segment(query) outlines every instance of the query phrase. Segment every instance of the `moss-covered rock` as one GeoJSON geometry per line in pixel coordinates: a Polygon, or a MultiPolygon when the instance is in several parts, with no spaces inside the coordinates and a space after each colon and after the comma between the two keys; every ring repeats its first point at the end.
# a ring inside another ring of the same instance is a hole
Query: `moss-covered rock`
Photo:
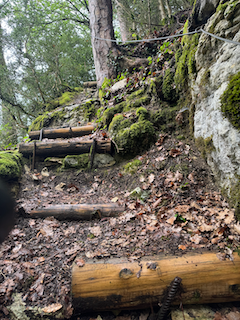
{"type": "Polygon", "coordinates": [[[146,108],[142,107],[141,107],[137,109],[136,112],[136,116],[138,117],[139,121],[149,120],[149,112],[146,108]]]}
{"type": "Polygon", "coordinates": [[[14,179],[15,180],[19,178],[20,178],[22,170],[22,155],[17,151],[1,151],[0,154],[0,177],[5,180],[10,180],[14,179]]]}
{"type": "Polygon", "coordinates": [[[89,155],[87,154],[82,154],[80,155],[69,155],[64,158],[63,162],[62,169],[67,169],[71,168],[80,169],[84,169],[88,168],[89,164],[89,155]]]}
{"type": "Polygon", "coordinates": [[[113,137],[120,131],[126,128],[131,126],[132,122],[130,119],[126,119],[122,114],[119,114],[114,117],[109,127],[109,131],[110,133],[113,137]]]}
{"type": "Polygon", "coordinates": [[[43,128],[48,127],[55,121],[59,121],[63,120],[66,114],[66,112],[64,108],[60,108],[50,113],[48,111],[43,114],[38,116],[32,123],[29,127],[29,132],[31,131],[35,131],[40,130],[43,128]]]}
{"type": "MultiPolygon", "coordinates": [[[[197,32],[196,34],[192,35],[187,35],[183,36],[182,41],[182,45],[181,56],[179,51],[178,50],[175,56],[176,66],[176,70],[174,78],[174,80],[178,90],[181,91],[182,89],[186,89],[188,81],[196,72],[196,67],[195,54],[197,50],[198,40],[200,36],[197,32]]],[[[184,30],[183,33],[187,33],[188,29],[188,19],[184,26],[184,30]]]]}
{"type": "Polygon", "coordinates": [[[115,114],[120,113],[121,113],[126,106],[126,102],[124,101],[110,108],[106,109],[103,113],[102,117],[102,121],[103,125],[105,125],[109,126],[115,114]]]}
{"type": "Polygon", "coordinates": [[[174,83],[174,74],[175,74],[170,68],[166,70],[163,80],[163,84],[162,89],[163,96],[166,101],[172,102],[176,102],[178,98],[178,95],[175,88],[176,87],[174,83]]]}
{"type": "Polygon", "coordinates": [[[239,72],[231,78],[227,88],[221,97],[221,109],[225,116],[228,118],[232,125],[238,129],[240,129],[240,72],[239,72]]]}
{"type": "Polygon", "coordinates": [[[154,125],[155,126],[163,131],[169,131],[173,130],[176,126],[176,120],[175,122],[176,115],[179,109],[179,107],[177,106],[173,107],[167,106],[169,107],[164,107],[159,110],[151,116],[151,120],[154,125]]]}
{"type": "Polygon", "coordinates": [[[155,140],[155,130],[151,122],[146,120],[142,121],[140,121],[131,125],[131,126],[124,129],[118,131],[114,138],[116,143],[118,146],[122,154],[136,155],[137,154],[144,150],[148,149],[150,146],[155,140]]]}

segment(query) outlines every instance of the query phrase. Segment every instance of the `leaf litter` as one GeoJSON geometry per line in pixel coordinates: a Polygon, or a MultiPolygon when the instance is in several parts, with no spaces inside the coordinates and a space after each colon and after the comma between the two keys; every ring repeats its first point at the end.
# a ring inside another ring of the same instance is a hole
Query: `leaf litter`
{"type": "MultiPolygon", "coordinates": [[[[160,135],[161,150],[158,143],[141,156],[142,163],[135,174],[126,174],[122,165],[93,172],[81,172],[77,174],[75,170],[59,173],[50,168],[48,175],[40,164],[33,176],[28,170],[22,177],[20,195],[18,201],[19,213],[56,204],[103,203],[115,202],[127,208],[120,216],[89,221],[59,221],[52,217],[41,219],[24,218],[20,216],[15,227],[0,248],[0,303],[5,307],[12,303],[12,293],[21,291],[24,304],[41,307],[47,310],[58,310],[61,306],[65,309],[65,318],[70,318],[73,311],[71,304],[71,268],[74,258],[79,266],[84,266],[87,260],[92,258],[103,259],[111,257],[127,257],[130,262],[133,257],[151,256],[159,253],[181,255],[187,252],[202,252],[206,250],[216,250],[220,259],[232,259],[232,252],[239,248],[240,226],[235,220],[234,213],[213,183],[211,172],[193,145],[180,142],[173,137],[165,135],[163,140],[160,135]],[[68,185],[75,185],[74,190],[69,191],[68,185]]],[[[6,309],[2,307],[0,312],[7,318],[6,309]]]]}

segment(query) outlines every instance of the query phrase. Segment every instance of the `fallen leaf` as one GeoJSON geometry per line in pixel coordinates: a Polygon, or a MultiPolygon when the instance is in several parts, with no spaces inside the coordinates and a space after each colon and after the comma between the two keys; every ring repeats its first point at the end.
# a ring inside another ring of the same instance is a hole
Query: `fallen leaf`
{"type": "Polygon", "coordinates": [[[89,229],[91,233],[95,236],[100,236],[102,233],[101,227],[99,226],[95,226],[97,227],[90,227],[89,229]]]}
{"type": "Polygon", "coordinates": [[[63,190],[66,185],[66,184],[62,182],[58,184],[55,188],[56,191],[63,191],[63,190]]]}
{"type": "Polygon", "coordinates": [[[167,220],[165,221],[168,223],[172,225],[173,225],[176,219],[176,215],[174,215],[167,220]]]}
{"type": "Polygon", "coordinates": [[[160,156],[154,159],[158,162],[161,161],[164,161],[166,158],[164,156],[160,156]]]}
{"type": "Polygon", "coordinates": [[[180,150],[180,149],[175,148],[177,149],[174,148],[169,151],[169,155],[173,157],[176,157],[182,153],[180,150]]]}
{"type": "Polygon", "coordinates": [[[85,261],[83,259],[79,258],[78,257],[75,261],[78,267],[83,267],[85,265],[85,261]]]}
{"type": "Polygon", "coordinates": [[[118,197],[115,197],[111,199],[111,202],[116,203],[118,201],[118,197]]]}
{"type": "Polygon", "coordinates": [[[52,304],[43,308],[42,311],[46,313],[53,313],[61,309],[62,307],[63,306],[59,303],[54,303],[56,304],[52,304]]]}
{"type": "Polygon", "coordinates": [[[179,244],[178,249],[182,250],[186,250],[187,247],[184,245],[180,245],[179,244]]]}
{"type": "Polygon", "coordinates": [[[149,183],[152,183],[154,180],[155,179],[155,175],[154,174],[150,174],[148,178],[149,183]]]}
{"type": "Polygon", "coordinates": [[[49,177],[50,174],[49,173],[47,167],[44,167],[41,172],[41,175],[45,177],[49,177]]]}

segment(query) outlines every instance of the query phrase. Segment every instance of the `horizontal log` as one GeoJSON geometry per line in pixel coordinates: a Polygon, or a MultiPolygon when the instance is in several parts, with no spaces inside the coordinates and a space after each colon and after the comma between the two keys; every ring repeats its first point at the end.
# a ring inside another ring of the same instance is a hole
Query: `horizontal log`
{"type": "Polygon", "coordinates": [[[140,262],[129,262],[122,259],[111,259],[108,261],[94,261],[88,262],[82,267],[78,267],[76,263],[73,264],[72,273],[72,290],[74,306],[76,310],[87,311],[97,311],[101,310],[149,307],[162,301],[167,287],[176,276],[182,279],[182,287],[181,300],[179,296],[175,298],[174,304],[178,304],[182,301],[183,304],[218,303],[232,301],[238,301],[240,298],[240,258],[237,253],[234,256],[234,261],[225,260],[221,261],[217,258],[216,253],[204,253],[202,254],[188,254],[181,257],[171,256],[158,256],[142,258],[140,262]]]}
{"type": "Polygon", "coordinates": [[[69,219],[72,220],[90,220],[95,216],[100,218],[103,217],[109,217],[116,216],[116,214],[124,211],[125,207],[117,205],[113,203],[106,204],[88,204],[66,205],[60,205],[50,206],[45,208],[33,210],[30,213],[31,218],[44,218],[49,216],[53,216],[59,220],[69,219]]]}
{"type": "Polygon", "coordinates": [[[38,140],[40,137],[41,132],[42,132],[42,139],[45,138],[53,139],[58,138],[66,138],[77,137],[87,135],[91,133],[95,129],[95,125],[89,125],[85,126],[79,127],[57,128],[54,128],[42,129],[42,131],[31,131],[29,133],[29,138],[32,140],[38,140]]]}
{"type": "Polygon", "coordinates": [[[83,83],[83,87],[88,88],[96,88],[97,86],[97,81],[88,81],[90,82],[85,82],[83,83]]]}
{"type": "MultiPolygon", "coordinates": [[[[86,153],[89,153],[93,142],[91,139],[87,141],[80,141],[76,142],[66,141],[42,142],[36,142],[36,156],[55,156],[59,155],[63,156],[70,155],[74,155],[86,153]]],[[[96,153],[110,153],[112,144],[111,145],[111,140],[96,140],[96,153]]],[[[28,156],[32,154],[34,149],[34,142],[30,143],[23,143],[19,144],[19,152],[23,154],[24,156],[28,156]]]]}

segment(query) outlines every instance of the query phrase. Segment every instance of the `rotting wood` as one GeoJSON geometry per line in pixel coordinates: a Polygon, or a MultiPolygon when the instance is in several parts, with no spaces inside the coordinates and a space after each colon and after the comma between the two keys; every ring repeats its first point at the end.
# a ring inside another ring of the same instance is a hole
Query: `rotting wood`
{"type": "Polygon", "coordinates": [[[44,208],[40,209],[32,210],[29,215],[32,218],[43,218],[53,216],[59,220],[69,219],[72,220],[90,220],[95,217],[100,217],[98,218],[107,217],[112,217],[125,210],[125,206],[119,206],[113,203],[108,203],[106,204],[88,204],[66,205],[59,205],[51,206],[44,208]]]}
{"type": "Polygon", "coordinates": [[[29,134],[29,138],[32,140],[38,140],[40,137],[42,131],[42,139],[45,138],[53,139],[58,138],[65,138],[78,137],[90,134],[95,129],[95,125],[85,125],[87,126],[78,127],[58,128],[52,128],[42,129],[39,131],[30,131],[29,134]]]}
{"type": "MultiPolygon", "coordinates": [[[[64,156],[69,155],[74,155],[86,153],[89,153],[92,144],[92,140],[85,141],[80,141],[76,142],[68,141],[41,142],[36,142],[36,156],[55,156],[60,155],[64,156]]],[[[111,153],[112,148],[112,144],[110,139],[108,140],[96,140],[96,153],[111,153]]],[[[26,156],[32,154],[34,146],[34,142],[30,143],[23,143],[19,145],[19,152],[26,156]]]]}
{"type": "Polygon", "coordinates": [[[186,304],[215,303],[234,301],[240,300],[240,258],[237,253],[233,253],[234,261],[225,260],[221,261],[217,258],[216,253],[211,253],[207,252],[202,254],[187,254],[181,257],[171,256],[158,256],[142,258],[140,261],[131,263],[123,259],[111,259],[107,261],[96,261],[86,262],[83,267],[79,267],[74,262],[72,270],[72,287],[73,301],[75,309],[80,311],[94,311],[114,309],[128,309],[148,307],[152,304],[156,304],[162,301],[164,297],[164,292],[174,278],[179,276],[182,280],[182,287],[181,300],[177,296],[173,304],[181,303],[186,304]]]}

